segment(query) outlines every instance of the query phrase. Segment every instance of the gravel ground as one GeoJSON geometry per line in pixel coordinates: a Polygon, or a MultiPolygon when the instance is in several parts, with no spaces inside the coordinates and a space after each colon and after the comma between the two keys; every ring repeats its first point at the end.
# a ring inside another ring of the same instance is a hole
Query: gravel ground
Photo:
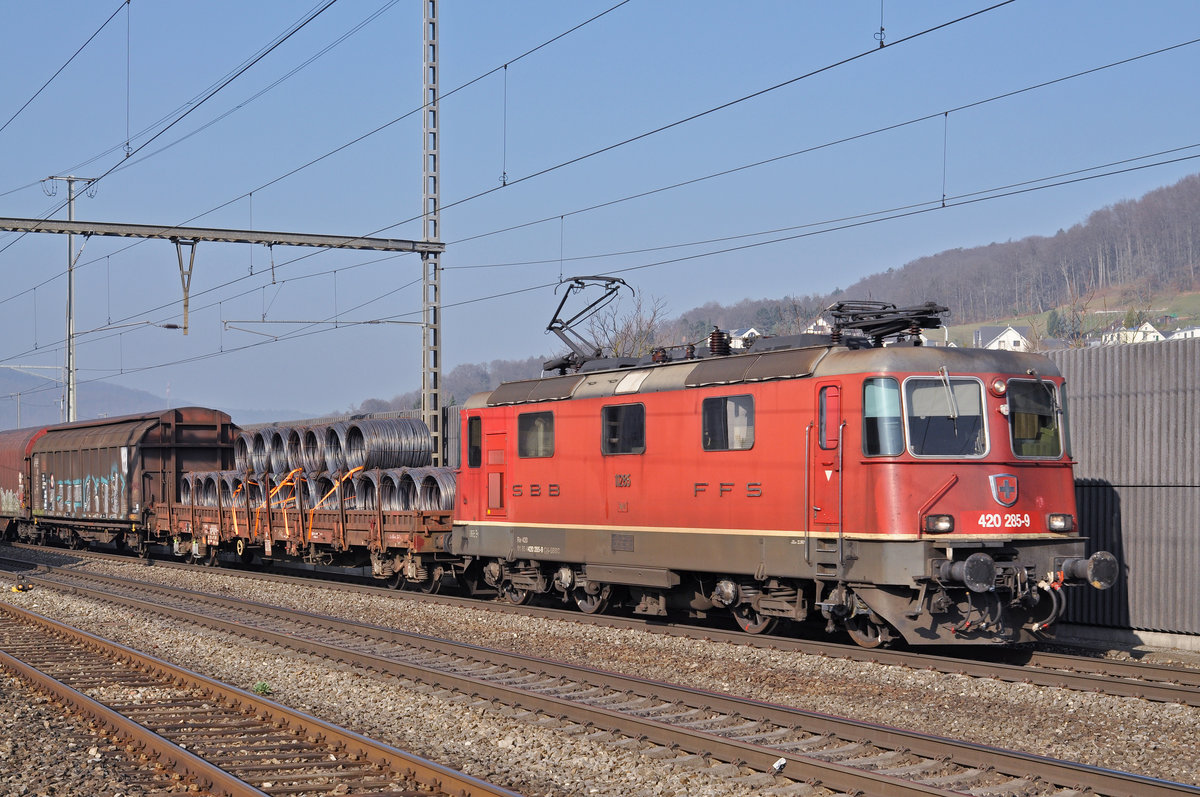
{"type": "MultiPolygon", "coordinates": [[[[729,796],[770,795],[761,778],[746,770],[743,774],[753,786],[730,783],[726,767],[682,766],[637,752],[646,745],[576,726],[533,716],[391,678],[261,645],[202,629],[190,629],[128,616],[127,612],[75,596],[37,589],[23,593],[0,593],[3,600],[90,631],[246,689],[261,681],[270,685],[272,699],[523,794],[562,797],[570,795],[729,796]]],[[[13,758],[14,783],[41,767],[36,757],[13,758]]],[[[207,588],[229,594],[255,586],[243,580],[221,578],[234,584],[207,588]]],[[[33,792],[29,794],[113,794],[115,789],[33,792]]],[[[6,738],[18,738],[35,730],[20,722],[6,730],[6,738]]],[[[140,568],[136,573],[168,574],[167,569],[140,568]]],[[[303,602],[300,592],[292,597],[303,602]]]]}
{"type": "Polygon", "coordinates": [[[104,795],[114,797],[153,794],[186,794],[188,787],[148,773],[144,779],[132,780],[128,769],[134,765],[122,750],[97,734],[82,721],[6,672],[0,670],[0,796],[15,797],[26,795],[104,795]]]}
{"type": "MultiPolygon", "coordinates": [[[[540,656],[901,727],[931,730],[945,736],[1200,785],[1200,709],[833,659],[518,616],[487,610],[440,606],[393,595],[368,596],[334,591],[317,584],[296,586],[252,581],[212,570],[186,571],[93,561],[80,569],[187,587],[540,656]]],[[[613,745],[598,747],[562,730],[537,727],[482,710],[383,684],[361,673],[341,672],[271,649],[248,653],[199,631],[157,628],[128,618],[114,625],[112,609],[93,610],[80,601],[36,591],[4,597],[83,625],[127,644],[148,647],[164,657],[243,685],[266,679],[283,701],[484,778],[512,772],[514,789],[529,794],[732,794],[729,783],[708,779],[705,772],[681,771],[613,745]],[[459,728],[446,734],[446,723],[459,728]]]]}

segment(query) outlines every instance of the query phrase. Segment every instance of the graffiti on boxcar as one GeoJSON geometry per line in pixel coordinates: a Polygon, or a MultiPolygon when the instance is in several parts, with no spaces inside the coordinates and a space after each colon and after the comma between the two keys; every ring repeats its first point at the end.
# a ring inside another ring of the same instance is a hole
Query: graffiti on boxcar
{"type": "MultiPolygon", "coordinates": [[[[101,475],[90,474],[79,479],[59,479],[52,474],[40,473],[40,503],[43,513],[79,517],[119,518],[125,514],[124,496],[126,484],[125,476],[114,462],[111,472],[101,475]]],[[[1,502],[9,500],[0,494],[0,507],[7,509],[8,504],[1,502]]]]}
{"type": "Polygon", "coordinates": [[[14,515],[20,513],[21,509],[20,495],[18,491],[4,489],[0,489],[0,512],[14,515]]]}

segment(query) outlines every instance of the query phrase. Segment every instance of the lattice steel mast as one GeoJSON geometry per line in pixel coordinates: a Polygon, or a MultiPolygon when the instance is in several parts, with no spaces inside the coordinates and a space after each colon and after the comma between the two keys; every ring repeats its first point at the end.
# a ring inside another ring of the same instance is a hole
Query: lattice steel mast
{"type": "MultiPolygon", "coordinates": [[[[438,0],[424,0],[423,99],[423,207],[424,239],[429,242],[439,241],[440,227],[439,146],[438,119],[438,41],[437,20],[438,0]]],[[[433,441],[434,465],[440,465],[443,459],[441,426],[440,287],[440,261],[437,251],[422,252],[423,281],[422,416],[430,431],[433,441]]]]}

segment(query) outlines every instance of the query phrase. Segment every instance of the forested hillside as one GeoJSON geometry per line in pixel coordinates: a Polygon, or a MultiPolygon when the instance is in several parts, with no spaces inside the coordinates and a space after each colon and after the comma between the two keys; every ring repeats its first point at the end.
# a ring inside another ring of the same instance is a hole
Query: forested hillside
{"type": "Polygon", "coordinates": [[[915,260],[904,267],[868,277],[846,288],[845,294],[857,298],[870,296],[907,304],[934,298],[950,307],[956,324],[1043,313],[1051,309],[1086,303],[1090,295],[1117,287],[1124,289],[1129,309],[1144,310],[1149,296],[1169,291],[1195,290],[1200,284],[1200,175],[1192,175],[1169,187],[1158,189],[1137,200],[1128,200],[1093,212],[1085,221],[1050,237],[1034,236],[1005,243],[948,251],[915,260]],[[929,296],[930,286],[937,286],[938,297],[929,296]]]}
{"type": "MultiPolygon", "coordinates": [[[[1020,240],[941,252],[863,279],[833,294],[746,299],[730,307],[711,302],[668,319],[652,313],[608,320],[610,324],[647,324],[653,327],[653,339],[662,346],[702,340],[715,325],[724,329],[751,327],[768,336],[800,332],[837,298],[874,299],[905,305],[934,300],[950,307],[954,324],[967,324],[1003,318],[1028,317],[1056,309],[1076,325],[1097,294],[1116,295],[1121,310],[1147,311],[1152,295],[1200,289],[1200,175],[1192,175],[1174,184],[1093,212],[1085,221],[1051,236],[1031,236],[1020,240]]],[[[473,393],[509,380],[536,377],[546,356],[537,356],[524,360],[458,366],[444,378],[444,390],[460,403],[473,393]]],[[[355,411],[376,411],[413,408],[420,399],[415,389],[389,401],[369,399],[355,411]]]]}

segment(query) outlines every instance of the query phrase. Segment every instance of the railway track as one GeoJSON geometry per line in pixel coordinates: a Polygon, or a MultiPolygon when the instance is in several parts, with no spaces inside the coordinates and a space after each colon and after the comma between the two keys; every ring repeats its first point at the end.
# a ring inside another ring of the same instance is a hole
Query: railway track
{"type": "MultiPolygon", "coordinates": [[[[1200,670],[1084,655],[1076,655],[1030,650],[975,649],[946,656],[923,651],[872,649],[822,640],[818,642],[786,636],[752,636],[740,631],[616,615],[587,615],[572,609],[559,609],[543,606],[515,606],[502,602],[487,602],[458,596],[405,592],[406,598],[494,611],[537,616],[619,628],[636,628],[647,632],[708,639],[731,644],[760,646],[792,652],[1004,681],[1194,706],[1200,706],[1200,670]]],[[[255,571],[223,570],[229,574],[288,583],[312,581],[303,577],[255,571]]],[[[351,582],[322,580],[322,588],[379,594],[383,588],[351,582]]],[[[130,563],[130,557],[88,551],[68,555],[130,563]]],[[[187,568],[196,566],[173,561],[156,561],[155,566],[187,568]]],[[[46,549],[19,544],[15,546],[45,553],[46,549]]]]}
{"type": "Polygon", "coordinates": [[[0,664],[149,757],[208,793],[244,797],[278,794],[303,795],[371,794],[394,797],[467,795],[515,797],[512,792],[483,782],[168,663],[13,606],[0,604],[0,664]]]}
{"type": "Polygon", "coordinates": [[[43,584],[127,606],[141,613],[155,613],[384,672],[418,683],[446,689],[643,741],[648,755],[676,758],[681,765],[707,766],[708,756],[727,763],[729,778],[740,783],[756,783],[796,794],[815,793],[802,781],[783,787],[769,773],[782,767],[788,776],[842,792],[897,795],[948,794],[1145,795],[1200,795],[1194,787],[754,701],[530,657],[204,594],[59,569],[32,577],[43,584]],[[744,773],[741,763],[757,771],[758,775],[744,773]]]}

